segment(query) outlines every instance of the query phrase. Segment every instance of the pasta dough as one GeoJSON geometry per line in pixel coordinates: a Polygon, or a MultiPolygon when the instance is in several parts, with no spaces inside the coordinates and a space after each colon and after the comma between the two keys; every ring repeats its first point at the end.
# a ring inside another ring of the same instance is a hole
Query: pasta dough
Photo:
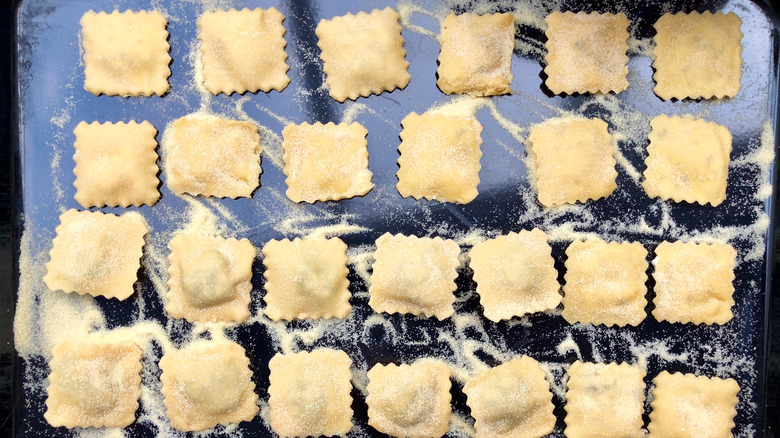
{"type": "Polygon", "coordinates": [[[469,13],[458,15],[451,13],[443,22],[441,33],[441,52],[438,59],[439,63],[437,86],[446,94],[468,94],[472,96],[488,96],[512,93],[510,88],[513,78],[511,71],[511,63],[514,46],[515,28],[513,14],[503,13],[480,15],[469,13]]]}
{"type": "Polygon", "coordinates": [[[213,94],[226,93],[226,94],[275,90],[280,91],[284,90],[290,82],[287,72],[289,68],[285,61],[287,57],[285,50],[286,42],[284,38],[286,31],[282,24],[286,17],[273,7],[268,9],[250,9],[209,12],[205,12],[198,21],[200,48],[203,66],[204,87],[213,94]]]}
{"type": "Polygon", "coordinates": [[[339,238],[308,238],[292,240],[270,241],[263,248],[266,281],[265,286],[267,292],[264,298],[266,303],[265,314],[273,321],[314,318],[345,318],[351,310],[347,263],[346,246],[339,238]]]}
{"type": "Polygon", "coordinates": [[[54,427],[64,426],[68,428],[81,427],[125,427],[135,422],[135,414],[139,406],[138,400],[141,395],[141,365],[142,351],[135,344],[128,342],[111,343],[100,341],[64,341],[53,348],[53,358],[50,363],[51,372],[47,392],[45,419],[54,427]]]}
{"type": "Polygon", "coordinates": [[[74,130],[75,138],[74,148],[76,201],[86,208],[107,206],[154,205],[161,195],[157,189],[159,184],[155,135],[158,131],[149,122],[109,123],[102,124],[95,122],[88,124],[82,120],[74,130]]]}
{"type": "Polygon", "coordinates": [[[469,253],[471,260],[470,265],[474,271],[474,279],[477,284],[477,292],[486,317],[495,322],[505,319],[555,308],[562,300],[551,248],[547,242],[547,234],[536,228],[531,231],[514,232],[476,244],[469,253]]]}
{"type": "Polygon", "coordinates": [[[352,427],[351,368],[352,361],[344,351],[321,348],[312,351],[292,354],[276,354],[269,362],[270,375],[269,398],[271,429],[282,437],[330,436],[347,434],[352,427]]]}
{"type": "Polygon", "coordinates": [[[642,185],[648,196],[679,202],[694,202],[716,206],[725,200],[730,156],[732,145],[732,137],[727,128],[712,122],[686,117],[659,115],[651,121],[650,143],[647,150],[646,168],[642,185]]]}
{"type": "Polygon", "coordinates": [[[475,426],[478,438],[486,437],[497,438],[538,438],[553,433],[556,421],[549,384],[545,377],[545,373],[536,360],[528,356],[521,356],[487,371],[468,381],[463,390],[467,397],[467,403],[475,420],[475,426]]]}
{"type": "Polygon", "coordinates": [[[628,87],[627,74],[628,27],[629,21],[623,13],[615,14],[604,13],[560,12],[555,11],[546,17],[547,29],[545,33],[547,37],[545,63],[546,85],[554,94],[593,93],[619,93],[628,87]]]}
{"type": "Polygon", "coordinates": [[[739,385],[732,379],[709,378],[690,374],[672,373],[663,370],[654,380],[655,387],[652,391],[650,422],[648,426],[649,438],[663,437],[688,438],[731,438],[738,399],[739,385]]]}
{"type": "Polygon", "coordinates": [[[167,19],[158,11],[126,11],[121,13],[116,10],[111,13],[88,11],[81,18],[85,73],[85,89],[95,95],[148,96],[155,94],[162,96],[169,90],[168,78],[171,73],[169,67],[170,62],[167,26],[167,19]]]}
{"type": "Polygon", "coordinates": [[[258,411],[257,398],[248,359],[243,348],[234,342],[226,341],[209,341],[201,339],[193,342],[179,350],[168,352],[160,359],[159,366],[161,370],[162,393],[167,413],[173,427],[183,431],[199,431],[217,426],[253,420],[258,411]]]}
{"type": "Polygon", "coordinates": [[[603,364],[585,363],[577,361],[569,367],[566,400],[565,435],[569,438],[597,437],[602,438],[640,438],[644,437],[642,415],[644,411],[645,372],[642,368],[624,363],[620,364],[614,363],[603,364]]]}
{"type": "Polygon", "coordinates": [[[707,244],[685,243],[677,241],[673,243],[663,242],[656,248],[655,271],[653,275],[655,282],[655,297],[653,301],[655,308],[652,312],[655,318],[661,321],[702,324],[724,324],[733,318],[731,307],[735,304],[732,295],[734,291],[733,281],[737,253],[730,244],[707,244]]]}
{"type": "Polygon", "coordinates": [[[81,295],[103,296],[123,300],[133,294],[133,286],[136,281],[144,246],[144,237],[149,231],[148,224],[138,212],[130,212],[117,216],[100,212],[80,211],[70,209],[60,216],[60,224],[56,229],[57,235],[52,242],[53,246],[50,252],[50,261],[46,264],[47,272],[43,280],[52,291],[61,290],[68,293],[75,292],[81,295]]]}
{"type": "Polygon", "coordinates": [[[176,120],[169,125],[163,139],[164,160],[167,183],[175,194],[180,195],[185,194],[232,198],[249,197],[259,184],[261,145],[257,127],[252,122],[230,120],[198,114],[192,114],[176,120]]]}
{"type": "Polygon", "coordinates": [[[377,364],[370,369],[367,374],[368,380],[366,402],[368,406],[368,424],[380,432],[397,437],[417,438],[440,437],[448,432],[451,408],[450,381],[450,371],[447,365],[439,360],[429,359],[420,359],[409,365],[403,364],[399,366],[392,364],[385,365],[377,364]]]}
{"type": "Polygon", "coordinates": [[[623,326],[628,325],[637,325],[645,318],[647,267],[647,251],[639,242],[627,243],[608,242],[598,239],[584,241],[578,240],[572,242],[566,250],[566,268],[562,315],[568,323],[598,324],[623,326]]]}
{"type": "Polygon", "coordinates": [[[361,12],[320,21],[315,32],[319,39],[318,44],[322,52],[323,70],[326,75],[326,83],[330,89],[330,96],[340,102],[350,99],[354,100],[358,98],[406,87],[412,77],[407,71],[409,64],[405,59],[404,40],[401,34],[400,15],[394,10],[388,7],[382,10],[375,10],[370,13],[361,12]]]}
{"type": "Polygon", "coordinates": [[[719,98],[736,96],[740,89],[742,58],[742,49],[741,40],[743,35],[740,29],[743,21],[731,11],[727,14],[706,12],[700,13],[696,12],[671,14],[665,13],[654,25],[655,30],[653,55],[654,79],[656,83],[654,90],[657,95],[665,100],[691,98],[719,98]]]}
{"type": "Polygon", "coordinates": [[[473,200],[478,194],[481,149],[480,151],[482,126],[475,117],[459,117],[427,113],[420,115],[412,113],[402,120],[403,129],[400,135],[401,140],[397,188],[402,197],[411,197],[465,204],[473,200]]]}
{"type": "Polygon", "coordinates": [[[337,200],[366,195],[374,186],[371,181],[373,175],[368,169],[367,130],[358,123],[336,125],[332,123],[322,124],[318,122],[313,125],[306,123],[298,125],[287,125],[282,132],[285,164],[284,171],[288,188],[287,195],[292,201],[313,203],[317,201],[337,200]]]}
{"type": "Polygon", "coordinates": [[[252,269],[252,264],[256,255],[256,248],[246,239],[225,239],[221,237],[191,233],[178,233],[170,242],[168,294],[165,309],[173,318],[183,318],[191,322],[219,321],[240,323],[245,321],[249,316],[252,269]]]}
{"type": "Polygon", "coordinates": [[[438,238],[419,238],[415,236],[393,235],[386,233],[376,241],[377,247],[369,291],[370,298],[369,305],[377,312],[423,314],[427,317],[433,316],[440,320],[447,318],[454,313],[453,304],[455,300],[454,292],[456,288],[455,279],[457,275],[459,247],[454,241],[438,238]]]}
{"type": "Polygon", "coordinates": [[[539,202],[547,207],[599,199],[610,195],[617,187],[616,182],[617,172],[615,168],[616,162],[613,156],[615,149],[612,136],[608,132],[606,123],[598,119],[580,119],[554,118],[532,127],[528,137],[530,165],[533,180],[538,191],[539,202]]]}

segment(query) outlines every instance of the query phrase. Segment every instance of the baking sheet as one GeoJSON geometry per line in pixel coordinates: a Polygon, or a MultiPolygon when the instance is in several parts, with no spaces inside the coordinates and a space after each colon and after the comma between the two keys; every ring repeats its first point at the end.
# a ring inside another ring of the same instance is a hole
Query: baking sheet
{"type": "MultiPolygon", "coordinates": [[[[178,345],[204,329],[167,318],[162,309],[168,239],[193,218],[214,221],[227,235],[250,239],[259,249],[267,240],[329,232],[349,245],[353,313],[344,321],[274,324],[262,317],[263,267],[259,258],[254,265],[252,321],[226,331],[250,353],[260,400],[267,403],[268,359],[277,352],[325,346],[344,349],[356,363],[354,399],[355,427],[349,436],[380,436],[367,425],[364,395],[365,371],[377,362],[409,362],[424,355],[447,359],[459,377],[517,354],[528,354],[549,366],[558,421],[554,436],[563,436],[564,368],[572,360],[644,362],[648,370],[647,384],[661,369],[735,378],[742,388],[734,434],[752,437],[762,429],[765,295],[767,262],[765,253],[771,173],[767,150],[773,150],[776,93],[775,24],[761,8],[748,1],[711,2],[670,2],[635,8],[631,5],[598,5],[601,12],[625,11],[632,22],[628,90],[616,96],[552,96],[542,83],[543,34],[540,21],[550,9],[581,10],[576,2],[546,3],[543,7],[526,3],[348,1],[340,2],[154,2],[120,1],[108,6],[99,1],[24,1],[19,12],[20,143],[25,234],[22,240],[20,307],[25,316],[46,317],[71,296],[54,298],[39,279],[61,210],[80,207],[73,198],[73,129],[79,122],[149,120],[162,133],[170,121],[203,108],[228,118],[249,118],[261,125],[265,148],[261,186],[251,199],[182,199],[170,193],[162,173],[161,201],[153,207],[129,208],[141,212],[153,227],[135,296],[123,302],[98,298],[93,301],[105,315],[104,329],[126,326],[139,319],[153,321],[178,345]],[[558,273],[564,273],[563,251],[571,239],[593,232],[607,239],[639,241],[651,252],[661,240],[714,237],[727,240],[739,251],[733,321],[721,327],[660,323],[649,317],[637,327],[569,326],[556,311],[494,324],[483,318],[469,268],[462,268],[458,280],[456,316],[444,321],[401,315],[377,315],[369,309],[365,271],[375,239],[385,232],[456,238],[465,252],[477,239],[536,226],[551,234],[558,273]],[[466,206],[401,198],[395,190],[400,122],[405,115],[445,104],[466,105],[441,93],[435,86],[438,22],[449,11],[517,11],[517,49],[513,60],[514,94],[481,101],[476,117],[484,124],[479,196],[466,206]],[[743,87],[736,98],[724,101],[662,101],[653,94],[651,59],[647,56],[652,24],[663,11],[734,10],[743,21],[743,87]],[[194,86],[196,19],[204,8],[273,6],[285,13],[291,84],[283,93],[205,96],[194,86]],[[80,63],[79,18],[88,9],[160,9],[168,18],[172,61],[171,92],[164,97],[138,98],[96,97],[83,90],[83,67],[80,63]],[[530,125],[561,114],[578,114],[606,119],[612,132],[621,134],[617,189],[609,198],[551,212],[538,205],[526,174],[523,140],[530,125]],[[328,97],[313,28],[320,19],[387,6],[394,6],[404,14],[403,31],[412,80],[406,89],[341,104],[328,97]],[[726,201],[718,207],[668,203],[647,198],[639,185],[650,118],[659,114],[691,114],[728,126],[734,137],[726,201]],[[278,138],[285,123],[358,121],[367,127],[371,171],[376,188],[363,198],[299,206],[285,199],[278,138]]],[[[60,436],[91,434],[97,431],[52,429],[43,418],[47,369],[45,349],[58,336],[35,329],[19,352],[26,359],[18,377],[23,389],[16,413],[16,434],[27,436],[60,436]]],[[[129,436],[173,434],[161,410],[156,363],[162,349],[155,341],[144,361],[145,392],[137,421],[124,431],[129,436]]],[[[471,422],[458,379],[453,388],[452,436],[467,436],[471,422]]],[[[217,428],[214,435],[271,435],[261,415],[237,428],[217,428]]],[[[17,327],[47,328],[32,318],[17,319],[17,327]]],[[[105,212],[122,213],[122,208],[103,208],[105,212]]]]}

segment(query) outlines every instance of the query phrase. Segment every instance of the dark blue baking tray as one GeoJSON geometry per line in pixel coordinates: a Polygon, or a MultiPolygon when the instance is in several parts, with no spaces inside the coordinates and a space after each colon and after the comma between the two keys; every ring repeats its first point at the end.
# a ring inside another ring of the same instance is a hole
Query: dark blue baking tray
{"type": "MultiPolygon", "coordinates": [[[[453,237],[477,228],[496,235],[537,226],[547,231],[573,221],[576,231],[601,233],[604,237],[640,241],[651,251],[660,241],[684,234],[753,223],[763,212],[772,218],[773,197],[760,201],[753,197],[759,170],[749,164],[730,167],[727,201],[717,207],[667,203],[649,199],[622,166],[618,166],[618,189],[609,198],[589,203],[582,211],[533,213],[539,210],[525,172],[524,146],[497,123],[486,108],[476,114],[484,126],[480,196],[465,206],[401,198],[395,190],[400,123],[404,116],[450,100],[435,88],[438,42],[406,27],[403,32],[412,81],[406,89],[357,100],[369,108],[354,119],[367,127],[371,170],[376,188],[365,197],[298,207],[284,198],[284,175],[265,155],[260,187],[251,199],[213,201],[239,217],[243,226],[229,224],[236,237],[248,237],[258,248],[271,239],[296,236],[279,232],[279,218],[301,210],[316,217],[308,225],[331,225],[346,217],[367,231],[341,236],[350,247],[369,245],[384,232],[453,237]],[[642,215],[651,227],[659,227],[665,212],[679,228],[654,234],[614,230],[621,221],[642,215]]],[[[203,7],[193,2],[120,2],[29,0],[19,6],[17,29],[18,112],[21,204],[15,214],[24,217],[27,230],[41,245],[50,240],[61,208],[80,208],[73,198],[72,130],[79,121],[149,120],[162,132],[167,123],[200,108],[187,55],[196,36],[195,21],[203,7]],[[96,97],[83,90],[83,68],[79,64],[79,18],[86,11],[114,9],[160,8],[169,19],[172,93],[164,97],[140,98],[96,97]]],[[[764,428],[767,305],[772,245],[755,259],[741,262],[736,270],[734,320],[721,327],[660,323],[649,317],[637,327],[616,328],[571,326],[556,314],[533,315],[523,324],[481,320],[481,325],[460,331],[461,339],[488,338],[490,343],[515,354],[526,354],[553,365],[577,360],[576,353],[555,348],[569,336],[578,345],[582,360],[634,360],[629,339],[636,343],[662,341],[673,356],[688,352],[688,360],[665,361],[656,356],[648,358],[648,382],[663,369],[735,378],[742,388],[734,432],[738,436],[761,435],[764,428]],[[717,351],[734,357],[738,366],[728,370],[712,358],[717,351]]],[[[742,90],[736,98],[722,102],[692,101],[662,101],[652,93],[652,69],[649,57],[632,54],[629,63],[629,88],[615,99],[645,116],[694,113],[727,126],[734,135],[733,161],[743,160],[753,151],[767,119],[776,127],[778,40],[776,15],[767,8],[749,1],[672,1],[639,7],[602,2],[561,1],[562,10],[624,11],[631,18],[634,38],[652,37],[652,24],[665,11],[735,10],[744,22],[742,90]]],[[[291,84],[283,93],[247,94],[243,107],[249,117],[279,135],[284,125],[272,113],[294,122],[339,122],[350,104],[338,104],[324,91],[314,28],[320,19],[396,4],[387,0],[330,2],[270,0],[262,2],[230,2],[237,7],[276,7],[285,14],[291,84]]],[[[345,349],[356,363],[371,366],[382,361],[407,362],[431,354],[451,359],[455,356],[439,334],[458,332],[453,319],[441,321],[392,314],[387,318],[404,339],[395,343],[379,326],[361,333],[327,336],[313,345],[345,349]]],[[[609,109],[589,96],[554,96],[543,86],[539,50],[518,50],[513,60],[514,95],[492,98],[499,112],[522,128],[556,115],[557,108],[606,119],[612,130],[621,128],[609,109]]],[[[45,392],[41,383],[49,371],[44,359],[34,358],[17,366],[13,432],[20,436],[71,436],[71,430],[51,428],[43,418],[45,392]]],[[[268,359],[274,354],[273,339],[262,324],[242,325],[227,332],[250,353],[260,399],[267,399],[268,359]]],[[[126,301],[96,300],[112,326],[123,326],[142,302],[149,318],[168,321],[143,268],[139,292],[126,301]]],[[[146,217],[156,234],[177,226],[168,214],[186,208],[187,203],[170,192],[163,176],[162,199],[155,207],[134,208],[146,217]]],[[[456,311],[462,315],[481,312],[469,269],[463,268],[458,279],[456,311]]],[[[372,314],[365,293],[367,287],[351,266],[352,321],[363,321],[372,314]]],[[[365,398],[354,389],[355,427],[349,436],[382,436],[367,426],[365,398]]],[[[642,172],[645,142],[628,139],[618,145],[632,166],[642,172]]],[[[229,118],[237,116],[232,110],[241,95],[213,97],[210,109],[229,118]]],[[[544,34],[531,26],[519,24],[517,39],[538,48],[543,46],[544,34]]],[[[263,265],[255,262],[253,315],[262,309],[263,265]]],[[[273,436],[259,416],[238,428],[249,436],[273,436]]],[[[140,420],[126,429],[128,436],[152,436],[166,432],[140,420]]],[[[453,386],[453,410],[467,417],[469,412],[459,384],[453,386]]],[[[753,239],[738,236],[731,242],[743,256],[758,246],[753,239]]],[[[438,32],[437,21],[423,14],[414,14],[410,23],[438,32]]],[[[563,436],[564,399],[554,396],[558,423],[553,436],[563,436]]],[[[565,241],[552,243],[557,267],[563,273],[565,241]]],[[[476,2],[464,1],[451,6],[458,13],[482,7],[476,2]]],[[[477,355],[489,365],[497,361],[485,350],[477,355]]],[[[424,0],[421,5],[431,10],[438,3],[424,0]]],[[[181,322],[176,329],[186,332],[191,326],[181,322]]],[[[771,242],[769,229],[759,240],[771,242]]],[[[296,322],[292,327],[307,328],[307,322],[296,322]]],[[[118,213],[126,209],[108,208],[101,210],[118,213]]],[[[214,435],[230,435],[222,427],[214,435]]],[[[563,375],[554,373],[558,386],[563,375]]]]}

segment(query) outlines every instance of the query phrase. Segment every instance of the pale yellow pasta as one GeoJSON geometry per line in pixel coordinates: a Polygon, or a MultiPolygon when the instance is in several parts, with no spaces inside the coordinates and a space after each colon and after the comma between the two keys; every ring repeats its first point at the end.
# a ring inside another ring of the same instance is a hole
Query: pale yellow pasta
{"type": "Polygon", "coordinates": [[[352,361],[344,351],[322,348],[311,351],[289,354],[277,354],[269,361],[270,377],[269,395],[270,417],[270,424],[273,431],[281,437],[334,436],[343,436],[352,429],[352,410],[351,383],[352,373],[350,369],[352,361]]]}
{"type": "Polygon", "coordinates": [[[536,360],[528,356],[521,356],[491,369],[469,380],[465,385],[463,390],[467,397],[467,403],[475,420],[476,438],[538,438],[552,433],[557,419],[553,413],[552,393],[544,371],[536,360]]]}
{"type": "Polygon", "coordinates": [[[266,293],[264,299],[266,306],[264,313],[273,321],[300,319],[333,318],[345,318],[351,310],[347,263],[346,246],[339,238],[311,238],[278,241],[270,240],[263,248],[266,281],[265,285],[266,293]]]}
{"type": "Polygon", "coordinates": [[[547,242],[547,234],[536,228],[530,231],[524,230],[519,233],[514,232],[478,243],[469,252],[471,267],[474,271],[474,279],[477,284],[477,292],[486,317],[495,322],[532,313],[553,309],[560,303],[562,298],[550,246],[547,242]]]}
{"type": "Polygon", "coordinates": [[[238,344],[228,341],[210,341],[201,339],[192,342],[178,350],[167,352],[160,361],[162,392],[167,413],[173,427],[183,431],[199,431],[212,428],[218,425],[227,425],[252,420],[259,410],[257,404],[258,398],[254,391],[255,387],[245,350],[238,344]]]}
{"type": "Polygon", "coordinates": [[[443,22],[440,36],[441,44],[441,51],[438,59],[439,63],[437,85],[444,94],[468,94],[472,96],[488,96],[512,93],[510,88],[513,78],[511,68],[515,31],[513,15],[508,13],[487,14],[482,16],[472,13],[457,15],[451,13],[443,22]]]}
{"type": "Polygon", "coordinates": [[[167,19],[158,11],[126,11],[121,13],[116,10],[111,13],[89,11],[82,16],[81,21],[84,55],[85,89],[96,95],[140,96],[163,95],[169,90],[168,78],[171,73],[169,67],[170,62],[167,26],[167,19]]]}
{"type": "Polygon", "coordinates": [[[275,90],[280,91],[286,88],[290,81],[287,72],[289,67],[286,63],[287,55],[285,51],[286,42],[284,38],[286,31],[282,23],[286,17],[276,9],[272,7],[268,9],[256,8],[252,9],[206,12],[198,19],[200,50],[202,58],[204,87],[213,94],[226,93],[226,94],[275,90]]]}
{"type": "Polygon", "coordinates": [[[371,182],[373,174],[368,169],[367,130],[358,123],[345,124],[321,123],[312,124],[288,125],[282,130],[285,165],[283,171],[287,176],[286,183],[288,187],[286,194],[292,201],[313,203],[317,201],[337,200],[366,195],[374,186],[371,182]]]}
{"type": "Polygon", "coordinates": [[[257,251],[247,239],[226,239],[216,236],[192,233],[178,233],[170,242],[168,294],[165,309],[173,318],[183,318],[191,322],[220,321],[242,323],[249,317],[252,265],[257,251]]]}
{"type": "Polygon", "coordinates": [[[51,369],[44,418],[54,427],[64,426],[68,428],[81,427],[109,427],[120,428],[127,427],[135,421],[141,389],[142,349],[130,342],[81,341],[66,341],[56,345],[53,350],[53,357],[49,365],[51,369]]]}
{"type": "Polygon", "coordinates": [[[50,252],[50,261],[46,264],[47,272],[43,280],[52,291],[61,290],[68,293],[75,292],[81,295],[103,296],[123,300],[133,294],[144,246],[144,237],[150,229],[143,217],[138,212],[129,212],[118,216],[97,212],[69,210],[60,215],[60,223],[56,229],[57,235],[53,240],[50,252]]]}
{"type": "Polygon", "coordinates": [[[402,197],[411,197],[465,204],[473,200],[478,194],[481,149],[480,151],[482,126],[475,117],[459,117],[440,114],[425,113],[421,115],[412,112],[402,120],[400,152],[397,189],[402,197]]]}
{"type": "Polygon", "coordinates": [[[376,241],[377,247],[369,291],[369,305],[375,312],[423,314],[427,317],[433,316],[440,320],[450,317],[454,312],[453,304],[455,300],[454,292],[456,288],[455,280],[459,263],[458,256],[460,252],[459,246],[453,241],[439,238],[419,238],[415,236],[393,235],[386,233],[376,241]]]}
{"type": "Polygon", "coordinates": [[[385,365],[377,364],[370,369],[367,374],[368,380],[366,402],[368,406],[368,424],[378,431],[398,438],[437,438],[446,434],[449,428],[449,419],[451,410],[450,379],[451,371],[445,363],[434,359],[420,359],[409,365],[403,364],[399,366],[392,364],[385,365]]]}
{"type": "Polygon", "coordinates": [[[660,321],[702,324],[724,324],[732,319],[734,269],[736,265],[736,250],[729,244],[708,244],[686,243],[678,242],[662,242],[656,249],[655,269],[653,275],[655,282],[655,292],[653,316],[660,321]]]}

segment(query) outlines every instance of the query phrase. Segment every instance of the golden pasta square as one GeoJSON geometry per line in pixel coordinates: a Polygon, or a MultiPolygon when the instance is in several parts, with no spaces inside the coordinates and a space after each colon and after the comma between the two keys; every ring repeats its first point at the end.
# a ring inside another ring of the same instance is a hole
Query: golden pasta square
{"type": "Polygon", "coordinates": [[[173,318],[183,318],[191,322],[229,322],[242,323],[249,317],[252,265],[256,255],[256,248],[246,239],[226,239],[217,236],[192,233],[178,233],[170,242],[168,294],[165,309],[173,318]]]}
{"type": "Polygon", "coordinates": [[[451,372],[448,366],[441,361],[433,359],[419,359],[410,365],[404,364],[398,366],[392,363],[387,365],[377,364],[370,369],[367,374],[368,380],[366,402],[368,406],[368,424],[378,431],[396,437],[441,437],[448,431],[451,408],[450,381],[451,372]]]}
{"type": "Polygon", "coordinates": [[[617,172],[615,168],[616,162],[614,157],[615,147],[613,137],[609,134],[607,124],[599,119],[578,119],[554,118],[532,127],[528,138],[529,168],[538,193],[539,202],[546,207],[551,207],[598,199],[609,196],[617,187],[616,182],[617,172]]]}
{"type": "Polygon", "coordinates": [[[275,321],[283,320],[329,318],[345,318],[351,310],[347,263],[346,244],[338,238],[327,238],[286,239],[279,241],[271,240],[263,248],[266,281],[265,285],[266,293],[264,300],[266,304],[265,313],[269,318],[275,321]]]}
{"type": "Polygon", "coordinates": [[[463,390],[467,397],[466,401],[476,422],[474,426],[478,436],[501,438],[537,438],[553,433],[556,421],[550,386],[545,376],[545,372],[536,360],[528,356],[522,356],[488,370],[469,380],[465,385],[463,390]]]}
{"type": "Polygon", "coordinates": [[[664,100],[692,98],[713,98],[733,97],[740,91],[742,59],[742,44],[741,19],[733,12],[726,13],[706,11],[702,13],[694,12],[689,13],[664,14],[654,25],[655,30],[653,55],[654,79],[656,83],[654,90],[656,94],[664,100]]]}
{"type": "Polygon", "coordinates": [[[547,29],[545,33],[547,37],[545,61],[547,65],[544,70],[547,77],[545,84],[554,94],[593,93],[619,93],[628,87],[627,74],[628,27],[629,21],[623,13],[615,14],[604,13],[560,12],[555,11],[546,17],[547,29]]]}
{"type": "Polygon", "coordinates": [[[663,242],[656,248],[655,270],[653,274],[655,281],[655,292],[653,316],[660,321],[702,324],[724,324],[732,319],[733,294],[734,288],[733,284],[737,253],[731,245],[718,243],[712,244],[699,244],[691,242],[686,243],[678,241],[673,243],[663,242]]]}
{"type": "Polygon", "coordinates": [[[167,26],[167,19],[158,11],[130,11],[120,12],[116,10],[111,13],[89,11],[81,17],[82,41],[84,52],[85,89],[93,94],[128,97],[163,95],[169,90],[170,62],[167,26]]]}
{"type": "Polygon", "coordinates": [[[118,216],[99,212],[79,211],[71,209],[60,215],[60,223],[56,229],[57,236],[53,239],[50,260],[46,265],[47,271],[43,281],[53,291],[61,290],[68,293],[86,294],[124,300],[133,294],[144,246],[144,236],[149,232],[149,228],[143,216],[136,212],[129,212],[118,216]]]}
{"type": "Polygon", "coordinates": [[[244,348],[233,342],[224,340],[214,341],[199,339],[178,350],[168,352],[161,358],[160,363],[163,401],[172,426],[180,431],[199,431],[216,427],[218,425],[229,425],[252,420],[259,411],[252,374],[244,348]]]}
{"type": "Polygon", "coordinates": [[[510,87],[513,79],[511,68],[515,31],[513,14],[501,13],[482,15],[467,13],[457,15],[451,13],[443,22],[441,33],[441,52],[438,59],[439,63],[437,85],[444,94],[468,94],[472,96],[489,96],[507,94],[512,92],[510,87]]]}
{"type": "Polygon", "coordinates": [[[402,28],[399,22],[400,16],[394,9],[388,7],[382,10],[374,10],[370,13],[360,12],[320,21],[315,30],[317,36],[330,96],[340,102],[350,99],[354,100],[358,98],[406,87],[411,78],[407,70],[409,65],[405,58],[404,39],[401,34],[402,28]]]}
{"type": "Polygon", "coordinates": [[[465,204],[473,200],[478,194],[481,149],[480,151],[482,126],[475,117],[459,117],[440,114],[425,113],[421,115],[412,112],[402,120],[402,125],[399,165],[397,189],[401,196],[465,204]]]}
{"type": "Polygon", "coordinates": [[[477,292],[486,317],[494,322],[524,315],[556,308],[562,299],[551,249],[544,232],[536,228],[530,231],[524,230],[519,233],[514,232],[478,243],[469,252],[471,267],[474,271],[474,280],[477,284],[477,292]]]}
{"type": "Polygon", "coordinates": [[[173,121],[168,127],[163,138],[163,161],[167,183],[175,194],[180,195],[184,194],[232,198],[249,197],[259,185],[261,144],[257,126],[251,122],[231,120],[200,114],[192,114],[173,121]]]}
{"type": "Polygon", "coordinates": [[[460,264],[458,258],[461,248],[453,241],[439,238],[419,238],[415,236],[393,235],[386,233],[376,241],[377,247],[369,291],[370,298],[369,305],[375,312],[423,314],[427,317],[433,316],[440,320],[450,317],[454,312],[453,304],[455,299],[457,269],[460,264]]]}
{"type": "Polygon", "coordinates": [[[270,375],[269,398],[271,429],[281,437],[331,436],[348,434],[353,425],[352,421],[351,370],[352,361],[344,351],[322,348],[311,351],[289,354],[276,354],[269,362],[270,375]]]}
{"type": "Polygon", "coordinates": [[[157,176],[159,169],[157,162],[158,156],[155,151],[157,144],[155,137],[158,130],[147,121],[140,123],[133,121],[127,123],[121,122],[116,124],[109,122],[104,124],[80,122],[74,130],[75,139],[74,148],[76,201],[84,207],[155,205],[160,196],[157,186],[160,182],[157,176]]]}
{"type": "Polygon", "coordinates": [[[647,268],[647,251],[639,242],[628,243],[606,242],[600,239],[573,241],[566,250],[566,268],[562,315],[568,323],[598,324],[623,326],[628,325],[638,325],[645,317],[647,268]]]}
{"type": "Polygon", "coordinates": [[[712,122],[686,117],[659,115],[652,120],[644,176],[643,187],[648,196],[679,202],[719,205],[725,200],[732,140],[731,134],[727,128],[712,122]]]}
{"type": "Polygon", "coordinates": [[[368,132],[360,123],[342,124],[322,124],[318,122],[313,124],[288,125],[282,130],[286,181],[288,198],[296,202],[313,203],[317,201],[337,200],[366,195],[374,186],[371,181],[373,175],[368,168],[368,154],[366,136],[368,132]]]}
{"type": "Polygon", "coordinates": [[[734,379],[710,378],[691,374],[673,373],[662,371],[654,380],[655,387],[652,391],[650,422],[648,426],[649,438],[657,438],[675,436],[706,438],[727,438],[733,436],[731,432],[735,425],[733,420],[737,413],[736,408],[740,387],[734,379]]]}
{"type": "Polygon", "coordinates": [[[77,427],[105,427],[124,428],[135,422],[141,391],[142,350],[133,343],[127,342],[80,341],[76,342],[66,341],[55,346],[53,350],[53,357],[49,365],[51,369],[44,418],[54,427],[64,426],[71,429],[77,427]]]}
{"type": "Polygon", "coordinates": [[[642,368],[625,363],[619,364],[615,363],[597,364],[578,361],[569,366],[566,399],[565,435],[570,438],[582,438],[594,436],[594,431],[598,431],[598,436],[605,438],[643,438],[644,389],[645,385],[643,380],[646,373],[642,368]]]}
{"type": "Polygon", "coordinates": [[[284,38],[286,31],[283,25],[284,15],[272,7],[266,10],[261,8],[210,12],[206,12],[198,19],[198,25],[204,84],[205,88],[213,94],[223,93],[227,94],[275,90],[280,91],[284,90],[290,82],[287,72],[290,68],[286,63],[287,55],[285,51],[286,42],[284,38]]]}

